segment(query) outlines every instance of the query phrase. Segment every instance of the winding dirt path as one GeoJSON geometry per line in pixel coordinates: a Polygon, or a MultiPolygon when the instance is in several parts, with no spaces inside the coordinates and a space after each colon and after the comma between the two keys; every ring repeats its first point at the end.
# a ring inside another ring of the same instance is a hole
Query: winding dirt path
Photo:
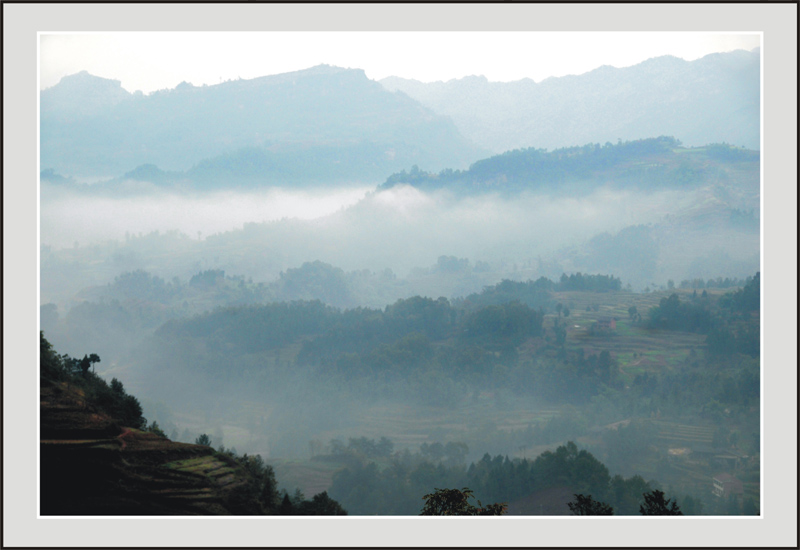
{"type": "Polygon", "coordinates": [[[125,439],[133,434],[129,427],[124,427],[123,430],[116,438],[120,443],[120,451],[125,450],[127,445],[125,439]]]}

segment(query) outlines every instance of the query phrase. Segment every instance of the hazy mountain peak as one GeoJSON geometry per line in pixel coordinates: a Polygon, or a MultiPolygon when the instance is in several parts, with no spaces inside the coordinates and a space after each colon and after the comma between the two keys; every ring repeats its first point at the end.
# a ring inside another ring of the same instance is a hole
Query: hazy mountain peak
{"type": "Polygon", "coordinates": [[[347,68],[326,64],[320,64],[309,68],[297,71],[294,72],[310,75],[339,74],[338,73],[350,72],[354,73],[365,74],[363,69],[357,68],[347,68]]]}
{"type": "Polygon", "coordinates": [[[105,78],[90,74],[87,70],[83,70],[76,73],[62,77],[56,86],[103,86],[111,88],[121,88],[121,82],[118,80],[105,78]]]}
{"type": "Polygon", "coordinates": [[[131,96],[114,81],[79,74],[75,80],[85,84],[69,87],[61,84],[42,93],[42,166],[69,175],[112,177],[140,165],[157,165],[167,171],[183,171],[210,159],[216,161],[202,165],[221,177],[232,176],[228,165],[235,160],[249,159],[248,177],[262,180],[268,177],[298,181],[313,171],[316,177],[361,179],[368,178],[377,182],[404,167],[417,163],[427,169],[442,169],[449,166],[465,167],[485,153],[464,139],[449,119],[437,115],[408,97],[391,93],[378,83],[366,77],[365,70],[319,65],[303,70],[249,79],[230,80],[211,86],[194,86],[188,82],[129,101],[122,100],[131,96]]]}
{"type": "Polygon", "coordinates": [[[89,116],[93,116],[133,96],[123,88],[119,80],[105,78],[93,75],[84,70],[74,74],[62,77],[58,84],[46,89],[41,92],[41,110],[42,114],[56,113],[66,119],[73,119],[89,116]]]}

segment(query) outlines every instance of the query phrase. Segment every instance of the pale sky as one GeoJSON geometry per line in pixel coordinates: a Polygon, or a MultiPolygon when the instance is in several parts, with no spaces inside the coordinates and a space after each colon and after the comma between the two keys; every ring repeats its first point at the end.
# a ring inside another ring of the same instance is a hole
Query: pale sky
{"type": "Polygon", "coordinates": [[[408,32],[401,31],[359,32],[243,32],[237,32],[140,32],[40,34],[40,90],[55,85],[64,76],[84,70],[97,76],[118,80],[126,90],[148,93],[159,89],[172,88],[184,80],[198,86],[239,78],[248,79],[298,70],[321,64],[364,69],[369,78],[376,80],[393,75],[427,82],[448,80],[471,75],[484,75],[491,81],[509,81],[530,78],[537,82],[549,77],[585,73],[603,65],[626,67],[656,56],[673,55],[690,61],[711,53],[760,47],[761,34],[682,32],[408,32]]]}

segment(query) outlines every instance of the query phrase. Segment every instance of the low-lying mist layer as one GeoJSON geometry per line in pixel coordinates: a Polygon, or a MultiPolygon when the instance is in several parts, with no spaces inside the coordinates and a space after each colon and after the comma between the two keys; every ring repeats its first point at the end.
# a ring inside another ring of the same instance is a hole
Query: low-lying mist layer
{"type": "Polygon", "coordinates": [[[153,188],[150,193],[118,198],[96,196],[90,193],[74,193],[65,189],[43,184],[41,208],[41,244],[58,248],[73,247],[74,243],[89,244],[111,240],[123,240],[126,236],[157,231],[164,232],[176,230],[194,238],[242,228],[243,224],[279,220],[285,218],[310,219],[328,215],[359,201],[371,189],[363,186],[312,190],[291,190],[280,188],[272,188],[258,192],[224,191],[188,195],[163,191],[153,188]]]}
{"type": "MultiPolygon", "coordinates": [[[[64,260],[80,272],[82,287],[109,283],[122,272],[143,269],[159,277],[187,279],[204,269],[224,269],[227,273],[266,282],[276,279],[280,273],[308,262],[321,261],[348,271],[366,270],[381,272],[389,269],[401,278],[415,273],[415,269],[435,264],[440,256],[452,256],[489,264],[490,270],[518,279],[581,271],[613,273],[637,288],[672,279],[725,276],[743,277],[758,269],[759,246],[758,219],[746,198],[722,196],[711,187],[692,190],[636,191],[602,187],[580,197],[525,193],[509,196],[487,194],[458,198],[446,191],[426,192],[403,184],[377,193],[360,188],[311,192],[276,189],[261,193],[171,194],[113,199],[42,188],[42,245],[48,248],[48,257],[62,260],[56,285],[69,285],[69,273],[64,260]],[[721,270],[710,264],[722,261],[721,270]]],[[[43,282],[47,302],[64,293],[43,282]]]]}

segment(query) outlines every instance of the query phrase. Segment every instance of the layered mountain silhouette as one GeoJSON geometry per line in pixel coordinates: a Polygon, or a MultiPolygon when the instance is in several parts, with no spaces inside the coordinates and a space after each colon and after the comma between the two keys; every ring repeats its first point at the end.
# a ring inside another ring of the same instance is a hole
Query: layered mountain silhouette
{"type": "Polygon", "coordinates": [[[760,50],[711,54],[694,61],[687,61],[671,56],[653,58],[627,68],[601,67],[585,74],[550,78],[538,83],[528,79],[511,82],[489,82],[484,76],[473,76],[442,82],[427,83],[395,77],[388,77],[380,81],[386,89],[403,92],[439,114],[451,117],[461,132],[480,146],[497,153],[528,147],[552,149],[590,143],[614,143],[666,135],[674,136],[688,146],[725,142],[750,149],[760,149],[760,50]]]}
{"type": "Polygon", "coordinates": [[[125,92],[118,81],[101,78],[84,72],[65,77],[56,85],[41,92],[41,167],[69,177],[113,177],[130,172],[142,165],[152,165],[163,171],[191,171],[190,177],[213,186],[220,180],[297,183],[312,181],[359,180],[379,181],[394,171],[416,164],[435,170],[454,165],[464,167],[485,154],[461,136],[452,121],[425,108],[407,96],[390,92],[358,70],[323,65],[300,71],[199,87],[183,82],[174,88],[147,94],[125,92]]]}
{"type": "Polygon", "coordinates": [[[495,153],[528,148],[548,150],[591,143],[612,144],[664,135],[674,136],[685,146],[725,143],[757,150],[760,144],[760,53],[758,49],[710,55],[690,62],[669,56],[654,58],[628,68],[601,67],[584,75],[501,83],[474,76],[446,82],[426,83],[392,77],[377,82],[367,78],[363,70],[322,65],[301,71],[199,87],[186,83],[147,95],[125,91],[119,82],[83,72],[63,78],[58,84],[41,92],[41,166],[45,179],[63,181],[93,178],[121,181],[146,181],[154,185],[198,189],[265,186],[332,185],[339,183],[379,183],[392,174],[416,165],[426,172],[464,168],[495,153]]]}

